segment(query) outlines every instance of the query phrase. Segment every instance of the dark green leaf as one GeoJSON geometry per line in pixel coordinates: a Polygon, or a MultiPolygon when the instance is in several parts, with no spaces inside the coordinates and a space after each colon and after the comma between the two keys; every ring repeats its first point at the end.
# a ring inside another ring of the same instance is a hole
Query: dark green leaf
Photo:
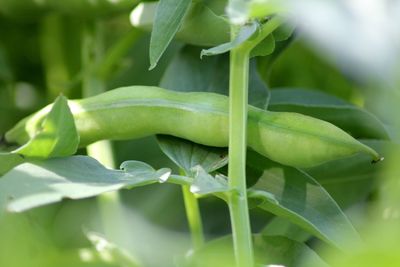
{"type": "Polygon", "coordinates": [[[41,161],[35,161],[21,164],[3,176],[0,180],[0,207],[16,212],[22,211],[43,205],[58,202],[65,198],[77,199],[95,196],[106,192],[118,190],[124,188],[130,188],[158,182],[165,179],[170,175],[170,169],[161,169],[157,171],[144,163],[133,161],[126,162],[121,166],[126,170],[111,170],[104,167],[94,159],[86,156],[75,156],[71,157],[50,159],[41,161]]]}
{"type": "MultiPolygon", "coordinates": [[[[305,171],[317,180],[330,194],[343,209],[353,204],[363,200],[378,186],[377,179],[379,175],[387,166],[388,162],[384,161],[377,164],[371,164],[369,158],[364,155],[356,155],[349,158],[341,159],[323,164],[305,171]]],[[[373,148],[384,156],[391,155],[391,151],[400,150],[400,146],[387,141],[369,140],[365,140],[363,143],[373,148]]]]}
{"type": "Polygon", "coordinates": [[[24,160],[21,155],[10,153],[0,153],[0,176],[4,175],[7,172],[16,166],[24,162],[24,160]]]}
{"type": "Polygon", "coordinates": [[[255,186],[248,190],[248,194],[249,198],[261,201],[259,208],[263,209],[276,215],[287,219],[292,223],[296,224],[317,237],[339,248],[345,248],[348,240],[359,242],[359,236],[346,216],[339,207],[322,186],[317,183],[311,176],[298,169],[281,165],[268,160],[255,153],[250,151],[248,154],[248,164],[264,170],[264,173],[255,186]],[[271,201],[270,197],[266,197],[266,193],[274,195],[275,201],[271,201]]]}
{"type": "MultiPolygon", "coordinates": [[[[253,239],[255,259],[257,266],[273,266],[302,267],[316,266],[321,267],[326,267],[327,265],[316,253],[303,243],[297,242],[281,236],[273,236],[253,235],[253,239]]],[[[202,248],[192,253],[188,258],[185,266],[190,267],[228,267],[235,266],[235,258],[233,250],[232,238],[231,236],[227,236],[212,241],[208,243],[202,248]]]]}
{"type": "MultiPolygon", "coordinates": [[[[213,57],[199,58],[200,48],[189,46],[185,46],[180,51],[172,60],[164,74],[160,83],[160,87],[172,90],[181,91],[200,91],[213,92],[226,95],[229,95],[229,55],[220,55],[213,57]]],[[[268,101],[269,93],[268,89],[265,84],[261,79],[257,70],[256,63],[253,59],[250,63],[249,78],[249,103],[260,108],[265,108],[268,101]]]]}
{"type": "Polygon", "coordinates": [[[252,37],[254,33],[258,30],[258,24],[256,23],[250,23],[252,24],[247,24],[243,26],[242,27],[239,31],[236,37],[231,42],[225,43],[215,47],[208,49],[206,49],[202,50],[200,55],[201,57],[205,55],[208,56],[216,55],[225,53],[239,46],[252,37]]]}
{"type": "Polygon", "coordinates": [[[210,147],[194,143],[180,138],[158,134],[157,139],[161,149],[178,167],[184,170],[187,175],[194,177],[194,174],[199,170],[193,170],[194,167],[200,165],[205,172],[208,173],[216,170],[226,165],[228,161],[227,150],[226,148],[222,148],[210,147]]]}
{"type": "Polygon", "coordinates": [[[272,33],[276,42],[286,41],[288,39],[292,36],[295,30],[295,25],[292,23],[285,23],[280,26],[272,33]]]}
{"type": "Polygon", "coordinates": [[[13,151],[15,153],[34,158],[42,158],[57,157],[73,155],[77,150],[79,143],[79,138],[73,116],[68,106],[68,102],[66,98],[60,95],[56,100],[49,113],[44,120],[38,133],[23,146],[13,151]]]}
{"type": "Polygon", "coordinates": [[[274,217],[276,218],[272,219],[262,231],[263,236],[264,235],[271,236],[276,236],[278,235],[287,237],[298,242],[304,242],[310,239],[311,235],[302,228],[292,223],[288,220],[282,217],[274,217]]]}
{"type": "Polygon", "coordinates": [[[317,91],[298,89],[291,89],[279,89],[271,91],[271,99],[269,109],[273,111],[285,111],[301,113],[307,115],[330,122],[341,128],[357,138],[366,138],[387,139],[388,135],[383,125],[378,119],[377,117],[367,111],[353,105],[330,95],[317,91]]]}
{"type": "Polygon", "coordinates": [[[149,54],[150,52],[150,69],[153,69],[157,64],[157,63],[169,44],[172,40],[182,23],[183,19],[189,8],[191,0],[160,0],[156,11],[153,28],[151,36],[149,54]]]}
{"type": "Polygon", "coordinates": [[[273,53],[275,48],[275,40],[273,35],[272,34],[268,36],[257,45],[251,52],[250,56],[252,57],[261,56],[265,56],[269,55],[273,53]]]}

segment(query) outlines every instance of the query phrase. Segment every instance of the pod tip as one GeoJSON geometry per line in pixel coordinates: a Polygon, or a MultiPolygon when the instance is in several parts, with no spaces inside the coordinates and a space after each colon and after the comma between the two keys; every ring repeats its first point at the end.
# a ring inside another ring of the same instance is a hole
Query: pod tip
{"type": "Polygon", "coordinates": [[[375,164],[384,160],[384,157],[379,157],[373,160],[372,161],[372,162],[370,163],[375,164]]]}

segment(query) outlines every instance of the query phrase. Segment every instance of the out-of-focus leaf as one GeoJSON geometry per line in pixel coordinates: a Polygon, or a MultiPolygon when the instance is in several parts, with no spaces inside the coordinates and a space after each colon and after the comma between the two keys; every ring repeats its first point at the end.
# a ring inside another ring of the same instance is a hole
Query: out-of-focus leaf
{"type": "Polygon", "coordinates": [[[13,168],[18,165],[24,162],[24,160],[20,155],[11,153],[0,153],[0,177],[13,168]]]}
{"type": "Polygon", "coordinates": [[[280,42],[288,40],[294,33],[295,29],[295,24],[290,22],[287,22],[278,27],[272,34],[273,35],[276,42],[280,42]]]}
{"type": "Polygon", "coordinates": [[[158,135],[157,138],[160,148],[178,167],[184,170],[187,175],[198,171],[193,169],[200,164],[202,170],[208,173],[216,170],[226,165],[228,161],[227,148],[222,148],[210,147],[198,144],[176,137],[164,135],[158,135]]]}
{"type": "MultiPolygon", "coordinates": [[[[181,91],[200,91],[213,92],[226,95],[229,95],[229,59],[228,55],[220,55],[213,57],[207,57],[200,60],[199,56],[201,49],[196,47],[189,46],[185,46],[176,55],[170,63],[161,80],[160,87],[172,90],[181,91]],[[176,75],[177,72],[181,75],[176,75]]],[[[260,108],[264,108],[267,104],[269,96],[269,91],[266,85],[259,76],[256,65],[256,61],[251,60],[249,70],[249,103],[260,108]]]]}
{"type": "Polygon", "coordinates": [[[267,37],[256,46],[251,52],[251,57],[262,56],[266,56],[272,54],[275,48],[275,40],[273,35],[271,34],[267,37]]]}
{"type": "Polygon", "coordinates": [[[234,39],[230,42],[222,44],[218,46],[208,49],[204,49],[202,50],[200,55],[201,57],[205,55],[208,56],[216,55],[225,53],[233,49],[238,47],[250,38],[251,38],[258,28],[258,24],[256,23],[252,23],[242,26],[241,28],[234,39]]]}
{"type": "MultiPolygon", "coordinates": [[[[230,25],[227,19],[223,15],[224,6],[225,0],[214,0],[209,2],[205,2],[201,1],[192,3],[187,13],[181,26],[176,34],[176,38],[184,43],[201,46],[214,46],[230,41],[230,25]],[[211,32],[210,29],[214,29],[211,32]]],[[[153,26],[153,24],[158,2],[142,2],[133,10],[130,16],[130,21],[133,26],[146,31],[150,31],[153,26]]]]}
{"type": "Polygon", "coordinates": [[[145,163],[133,161],[124,162],[121,167],[124,170],[111,170],[104,167],[95,160],[86,156],[72,156],[74,157],[57,158],[40,161],[34,161],[22,164],[10,171],[0,179],[0,208],[6,208],[11,211],[18,212],[43,205],[58,202],[65,198],[77,199],[91,197],[107,192],[112,191],[155,183],[163,179],[170,174],[170,169],[165,169],[155,170],[145,163]]]}
{"type": "MultiPolygon", "coordinates": [[[[253,235],[253,239],[255,259],[257,266],[274,266],[307,267],[311,266],[326,267],[328,266],[314,251],[304,244],[281,236],[273,236],[253,235]]],[[[233,250],[232,238],[231,236],[227,236],[212,241],[208,243],[202,248],[192,253],[187,260],[186,267],[228,267],[235,266],[235,258],[233,250]]]]}
{"type": "Polygon", "coordinates": [[[185,15],[189,9],[190,4],[192,0],[160,0],[157,9],[155,16],[154,23],[151,35],[150,46],[150,69],[154,68],[169,44],[172,40],[182,23],[185,15]]]}
{"type": "Polygon", "coordinates": [[[235,0],[233,1],[229,1],[227,8],[227,13],[231,22],[234,24],[242,24],[246,22],[252,18],[263,18],[272,14],[285,12],[287,8],[284,6],[285,1],[273,0],[252,0],[248,1],[240,0],[235,0]]]}
{"type": "Polygon", "coordinates": [[[308,240],[311,236],[311,234],[307,232],[302,228],[299,226],[292,223],[288,220],[282,217],[276,217],[270,221],[262,231],[263,236],[264,235],[271,236],[284,236],[289,238],[298,242],[304,242],[308,240]]]}
{"type": "Polygon", "coordinates": [[[101,235],[94,232],[88,232],[86,235],[89,240],[93,245],[101,257],[113,262],[118,263],[119,266],[124,267],[137,267],[142,266],[134,256],[126,250],[109,241],[101,235]]]}
{"type": "Polygon", "coordinates": [[[299,89],[292,89],[288,88],[286,89],[272,90],[269,109],[273,111],[285,111],[301,113],[307,115],[330,122],[341,128],[357,138],[365,138],[388,139],[388,135],[383,124],[379,121],[377,117],[367,111],[353,105],[335,97],[318,91],[299,89]]]}
{"type": "Polygon", "coordinates": [[[49,113],[43,122],[40,129],[36,135],[23,146],[13,151],[12,153],[16,153],[24,156],[36,158],[43,158],[67,156],[74,154],[77,150],[79,143],[79,136],[75,124],[73,116],[68,106],[67,98],[60,96],[56,100],[49,113]]]}
{"type": "Polygon", "coordinates": [[[324,188],[309,175],[302,171],[295,168],[284,166],[273,162],[249,150],[247,164],[259,169],[263,169],[264,173],[255,186],[248,190],[248,197],[254,201],[262,202],[257,206],[262,209],[284,218],[301,227],[310,233],[332,245],[345,250],[349,240],[356,242],[360,241],[358,234],[346,216],[324,188]],[[275,201],[271,201],[271,198],[265,196],[266,193],[274,195],[275,201]]]}

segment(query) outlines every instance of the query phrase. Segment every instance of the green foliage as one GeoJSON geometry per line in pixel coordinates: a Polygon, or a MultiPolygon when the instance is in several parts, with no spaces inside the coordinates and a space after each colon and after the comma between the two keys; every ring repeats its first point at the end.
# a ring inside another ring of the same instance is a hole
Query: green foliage
{"type": "Polygon", "coordinates": [[[386,3],[390,8],[371,7],[371,3],[344,5],[341,1],[221,0],[170,0],[150,1],[120,0],[22,1],[0,0],[0,248],[0,266],[17,267],[77,266],[92,267],[286,266],[397,266],[399,239],[399,120],[398,65],[396,61],[399,51],[394,23],[400,9],[397,3],[386,3]],[[367,15],[364,10],[374,10],[374,16],[367,15]]]}

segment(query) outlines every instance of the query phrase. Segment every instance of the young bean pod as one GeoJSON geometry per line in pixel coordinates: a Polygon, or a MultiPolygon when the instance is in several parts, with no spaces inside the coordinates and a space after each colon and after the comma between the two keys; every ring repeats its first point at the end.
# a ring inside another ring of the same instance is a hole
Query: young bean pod
{"type": "MultiPolygon", "coordinates": [[[[82,147],[99,140],[105,139],[120,140],[138,138],[155,134],[164,134],[176,136],[209,146],[224,147],[228,146],[228,97],[214,93],[196,92],[187,93],[166,90],[156,87],[132,86],[116,89],[90,98],[69,101],[69,105],[73,115],[80,137],[80,146],[82,147]]],[[[327,122],[307,116],[295,113],[283,112],[271,112],[250,106],[248,116],[248,146],[259,153],[277,162],[287,165],[298,167],[311,167],[335,159],[352,155],[360,152],[370,154],[374,160],[379,160],[379,156],[374,150],[359,142],[339,128],[327,122]]],[[[52,106],[48,106],[20,122],[6,134],[7,141],[22,144],[28,141],[40,129],[41,123],[52,106]]]]}

